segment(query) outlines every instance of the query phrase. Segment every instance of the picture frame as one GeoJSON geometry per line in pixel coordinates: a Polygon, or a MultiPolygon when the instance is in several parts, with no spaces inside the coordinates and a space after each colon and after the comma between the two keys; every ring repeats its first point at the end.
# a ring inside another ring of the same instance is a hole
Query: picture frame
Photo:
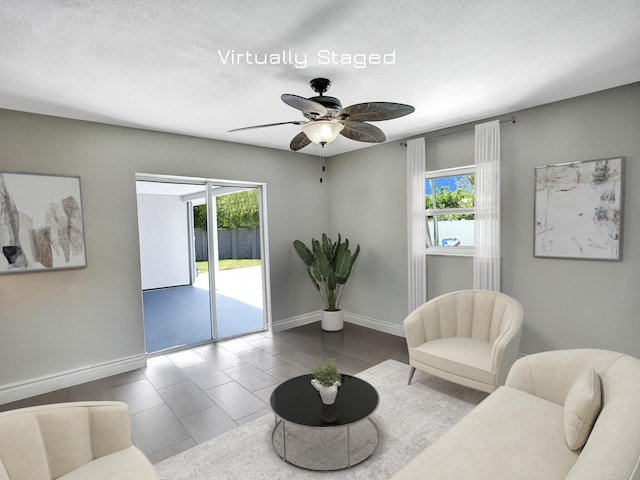
{"type": "Polygon", "coordinates": [[[60,175],[28,173],[4,172],[0,171],[0,274],[6,274],[81,268],[86,267],[86,254],[81,196],[80,177],[60,175]]]}
{"type": "Polygon", "coordinates": [[[623,180],[624,157],[609,158],[535,167],[534,212],[534,257],[582,259],[620,261],[622,247],[623,180]]]}

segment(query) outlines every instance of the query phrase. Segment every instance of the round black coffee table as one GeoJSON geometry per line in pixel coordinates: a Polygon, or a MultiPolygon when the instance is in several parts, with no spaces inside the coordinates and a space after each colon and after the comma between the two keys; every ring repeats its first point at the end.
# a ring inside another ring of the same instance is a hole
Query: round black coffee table
{"type": "Polygon", "coordinates": [[[282,383],[273,391],[270,401],[276,420],[272,435],[272,443],[278,455],[286,461],[297,466],[313,470],[337,470],[353,466],[370,457],[378,446],[379,434],[377,427],[370,416],[378,406],[379,396],[375,388],[365,381],[350,375],[342,374],[342,384],[339,388],[336,400],[333,405],[324,405],[321,400],[319,394],[311,384],[312,375],[305,375],[293,378],[282,383]]]}

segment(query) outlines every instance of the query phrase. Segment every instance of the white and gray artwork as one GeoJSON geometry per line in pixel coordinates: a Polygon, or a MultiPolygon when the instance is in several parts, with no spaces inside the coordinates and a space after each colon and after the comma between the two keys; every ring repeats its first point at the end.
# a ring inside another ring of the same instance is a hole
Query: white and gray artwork
{"type": "Polygon", "coordinates": [[[621,260],[622,180],[623,157],[555,165],[535,168],[535,224],[534,255],[541,257],[560,257],[586,259],[621,260]]]}
{"type": "Polygon", "coordinates": [[[78,177],[14,173],[0,173],[0,273],[8,273],[86,267],[86,260],[80,192],[80,182],[78,177]]]}

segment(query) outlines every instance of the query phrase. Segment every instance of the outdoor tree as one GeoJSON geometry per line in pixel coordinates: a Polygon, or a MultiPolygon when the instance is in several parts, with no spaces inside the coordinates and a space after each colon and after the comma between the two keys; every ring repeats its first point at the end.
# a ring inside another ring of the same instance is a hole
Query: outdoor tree
{"type": "MultiPolygon", "coordinates": [[[[474,200],[475,200],[473,191],[469,192],[467,189],[459,188],[454,191],[445,186],[440,188],[436,194],[436,202],[437,208],[466,208],[474,206],[474,200]]],[[[473,214],[448,214],[439,216],[439,220],[473,220],[473,214]]],[[[433,195],[425,195],[425,206],[428,210],[433,208],[433,195]]]]}
{"type": "Polygon", "coordinates": [[[194,227],[199,228],[206,229],[207,224],[206,215],[206,205],[197,205],[193,207],[194,223],[194,227]]]}
{"type": "MultiPolygon", "coordinates": [[[[259,226],[259,202],[257,190],[247,190],[230,194],[220,195],[216,197],[217,222],[217,227],[230,229],[235,228],[250,228],[259,226]]],[[[206,205],[194,206],[194,226],[198,228],[206,228],[206,205]]]]}

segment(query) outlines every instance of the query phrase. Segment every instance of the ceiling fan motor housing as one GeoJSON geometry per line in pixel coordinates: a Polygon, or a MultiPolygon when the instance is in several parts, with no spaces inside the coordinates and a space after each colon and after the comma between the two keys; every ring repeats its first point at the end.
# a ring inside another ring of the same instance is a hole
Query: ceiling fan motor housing
{"type": "Polygon", "coordinates": [[[321,95],[322,95],[328,90],[331,85],[331,80],[324,78],[316,78],[309,81],[312,90],[321,95]]]}
{"type": "Polygon", "coordinates": [[[317,112],[312,112],[304,113],[305,117],[312,120],[321,118],[325,119],[334,117],[342,108],[340,100],[334,97],[326,96],[324,94],[329,88],[331,85],[331,80],[324,78],[314,78],[309,82],[312,90],[320,95],[308,98],[308,100],[319,103],[327,109],[328,113],[327,115],[322,116],[317,112]]]}
{"type": "MultiPolygon", "coordinates": [[[[308,98],[307,99],[318,103],[325,107],[328,111],[328,115],[326,115],[322,118],[333,118],[342,108],[340,100],[334,97],[322,95],[308,98]]],[[[321,115],[315,112],[309,112],[309,114],[303,113],[305,117],[312,120],[321,118],[321,115]]]]}

